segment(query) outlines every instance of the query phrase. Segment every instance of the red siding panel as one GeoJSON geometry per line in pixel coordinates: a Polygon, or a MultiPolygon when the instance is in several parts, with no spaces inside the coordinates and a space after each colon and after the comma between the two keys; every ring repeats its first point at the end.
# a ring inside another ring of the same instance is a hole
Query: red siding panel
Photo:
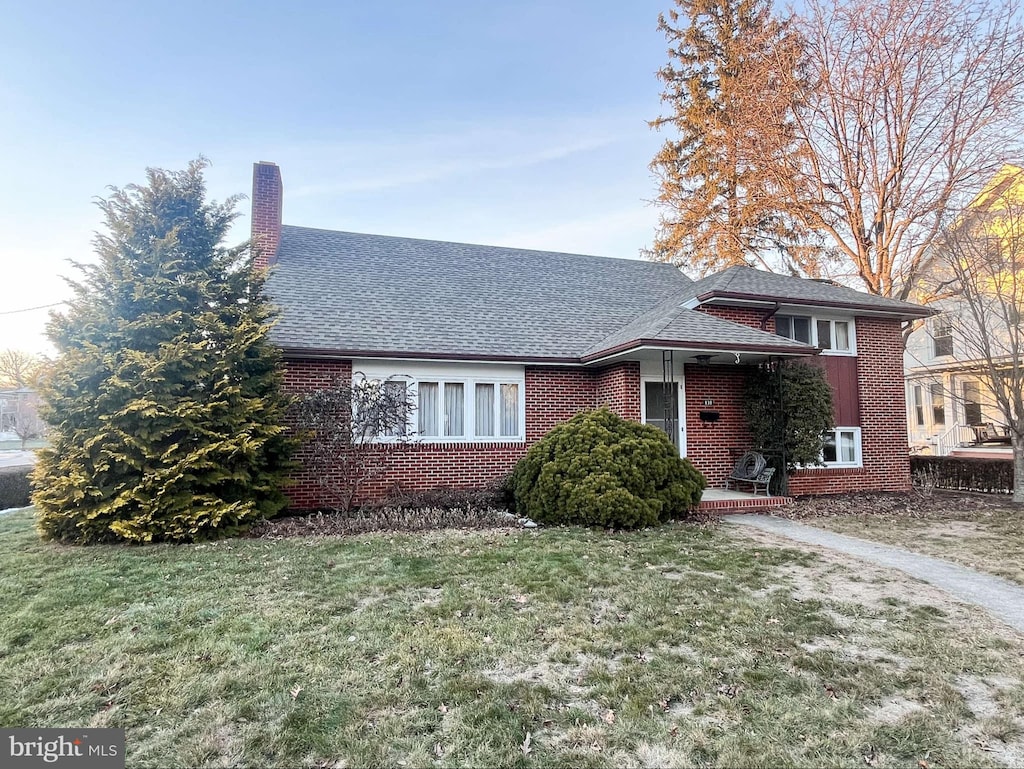
{"type": "Polygon", "coordinates": [[[807,364],[823,369],[833,394],[833,417],[837,426],[856,427],[861,425],[860,403],[857,358],[850,356],[822,355],[806,359],[807,364]]]}

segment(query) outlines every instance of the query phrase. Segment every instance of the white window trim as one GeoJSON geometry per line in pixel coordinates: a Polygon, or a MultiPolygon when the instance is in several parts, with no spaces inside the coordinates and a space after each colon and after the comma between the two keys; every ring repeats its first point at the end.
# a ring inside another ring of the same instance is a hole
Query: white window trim
{"type": "Polygon", "coordinates": [[[417,364],[400,361],[389,362],[353,360],[353,379],[360,373],[372,380],[400,380],[408,382],[408,395],[414,405],[407,421],[407,435],[403,437],[389,436],[376,436],[375,442],[382,443],[411,442],[419,444],[508,444],[525,443],[525,368],[521,366],[505,366],[498,364],[417,364]],[[461,383],[463,387],[463,416],[464,436],[436,435],[421,435],[418,430],[419,422],[418,396],[420,382],[437,382],[441,423],[439,427],[443,432],[444,383],[461,383]],[[515,384],[518,388],[518,434],[514,436],[493,435],[476,436],[475,384],[495,384],[495,432],[500,431],[500,385],[515,384]]]}
{"type": "Polygon", "coordinates": [[[848,357],[857,357],[857,340],[855,318],[848,316],[835,316],[795,313],[797,312],[778,312],[777,316],[793,318],[808,318],[810,323],[811,345],[820,347],[818,337],[817,325],[819,321],[825,321],[830,323],[831,348],[822,349],[821,355],[848,357]],[[839,350],[835,348],[836,342],[835,322],[844,322],[848,323],[850,350],[839,350]]]}
{"type": "Polygon", "coordinates": [[[835,433],[836,442],[837,458],[839,456],[840,448],[838,432],[853,432],[854,440],[855,462],[846,462],[838,460],[830,462],[824,462],[825,468],[863,468],[863,462],[861,428],[849,426],[837,426],[831,432],[835,433]]]}

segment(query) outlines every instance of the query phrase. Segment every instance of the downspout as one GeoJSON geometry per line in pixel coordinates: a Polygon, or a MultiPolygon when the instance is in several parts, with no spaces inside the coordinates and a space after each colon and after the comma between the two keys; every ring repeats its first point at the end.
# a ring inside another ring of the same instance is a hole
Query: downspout
{"type": "Polygon", "coordinates": [[[763,316],[760,322],[760,330],[767,331],[767,324],[770,319],[773,319],[781,308],[780,304],[776,301],[774,308],[763,316]]]}

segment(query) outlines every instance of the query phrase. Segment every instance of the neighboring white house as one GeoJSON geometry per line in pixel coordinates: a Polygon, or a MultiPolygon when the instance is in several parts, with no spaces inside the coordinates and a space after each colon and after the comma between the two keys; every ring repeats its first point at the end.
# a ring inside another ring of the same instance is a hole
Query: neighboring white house
{"type": "Polygon", "coordinates": [[[981,449],[987,454],[1010,456],[1001,413],[995,406],[986,381],[963,339],[964,317],[955,299],[931,305],[943,313],[929,319],[909,336],[905,356],[909,443],[912,452],[943,455],[954,453],[965,455],[981,449]]]}
{"type": "MultiPolygon", "coordinates": [[[[1021,358],[1010,339],[1020,339],[1019,332],[1010,335],[1008,324],[1019,325],[1021,307],[1009,306],[1009,300],[993,298],[993,302],[1000,302],[999,311],[986,313],[984,328],[974,319],[966,302],[954,296],[930,303],[940,313],[924,321],[909,335],[904,358],[909,444],[912,452],[942,455],[1012,456],[1002,412],[997,408],[984,371],[987,360],[980,352],[978,342],[983,334],[991,341],[993,349],[1006,352],[1004,356],[992,355],[996,361],[1003,359],[1010,365],[1021,358]]],[[[968,221],[968,217],[985,217],[999,227],[999,215],[1011,205],[1019,206],[1024,194],[1024,168],[1006,164],[967,208],[960,222],[968,221]]],[[[950,285],[943,286],[942,281],[952,274],[937,255],[931,260],[922,283],[928,290],[949,291],[950,285]]]]}

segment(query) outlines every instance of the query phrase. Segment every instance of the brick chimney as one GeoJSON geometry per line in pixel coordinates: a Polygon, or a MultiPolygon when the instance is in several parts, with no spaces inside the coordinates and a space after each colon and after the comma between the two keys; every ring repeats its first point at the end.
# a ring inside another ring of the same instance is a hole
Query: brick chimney
{"type": "Polygon", "coordinates": [[[253,176],[251,236],[255,257],[254,262],[257,267],[266,268],[276,263],[281,232],[283,189],[279,166],[271,162],[262,161],[254,163],[253,176]]]}

